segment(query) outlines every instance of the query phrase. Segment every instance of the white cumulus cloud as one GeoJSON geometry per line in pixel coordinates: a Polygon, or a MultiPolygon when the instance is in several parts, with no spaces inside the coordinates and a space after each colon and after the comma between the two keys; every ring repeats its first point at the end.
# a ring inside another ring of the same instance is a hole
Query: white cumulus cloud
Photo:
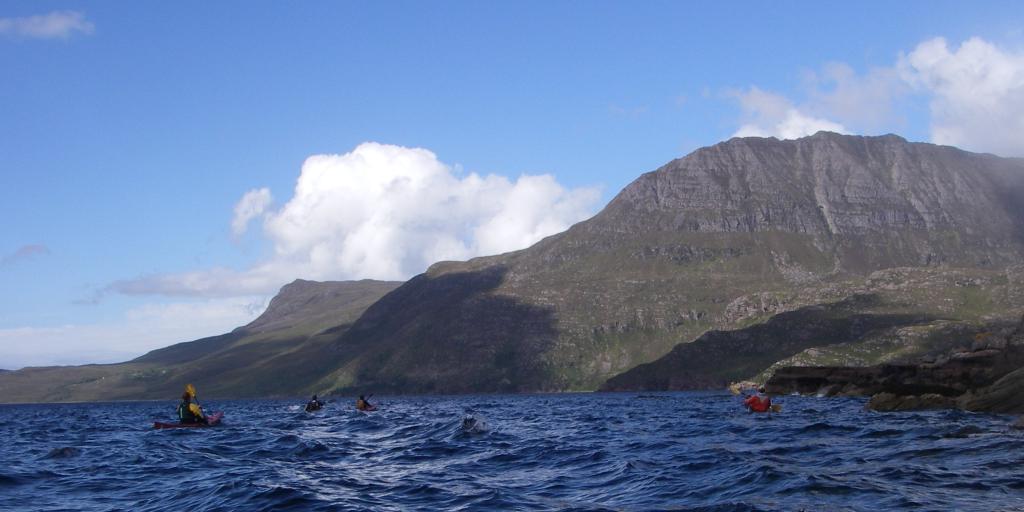
{"type": "Polygon", "coordinates": [[[76,33],[91,34],[95,31],[95,25],[86,19],[84,13],[73,11],[55,11],[47,14],[13,18],[0,18],[0,35],[39,39],[67,39],[76,33]]]}
{"type": "Polygon", "coordinates": [[[272,202],[271,192],[268,188],[252,189],[244,195],[234,208],[234,216],[231,224],[232,232],[235,236],[241,236],[247,231],[250,221],[262,215],[272,202]]]}
{"type": "Polygon", "coordinates": [[[464,259],[521,249],[593,215],[600,195],[596,188],[566,189],[552,175],[523,175],[513,179],[498,175],[463,174],[439,160],[430,150],[367,142],[348,153],[311,156],[304,162],[291,199],[277,209],[269,209],[270,193],[266,188],[247,192],[237,205],[232,225],[235,232],[259,215],[263,217],[263,234],[273,246],[273,256],[252,268],[241,270],[218,268],[178,274],[154,275],[112,283],[109,290],[134,295],[148,294],[218,296],[275,292],[281,285],[296,278],[325,280],[365,278],[403,280],[421,272],[436,261],[464,259]]]}
{"type": "Polygon", "coordinates": [[[931,97],[931,138],[937,143],[954,145],[978,151],[988,151],[1005,155],[1024,155],[1024,53],[1016,53],[1004,50],[980,38],[974,37],[964,42],[952,52],[944,38],[936,38],[920,43],[912,52],[900,59],[898,66],[905,80],[919,91],[923,91],[931,97]]]}
{"type": "Polygon", "coordinates": [[[739,101],[744,117],[743,125],[732,135],[737,137],[755,136],[760,137],[776,137],[782,139],[793,139],[813,134],[819,131],[827,131],[846,133],[847,129],[838,123],[804,113],[785,97],[762,90],[755,86],[744,92],[736,92],[732,95],[739,101]]]}

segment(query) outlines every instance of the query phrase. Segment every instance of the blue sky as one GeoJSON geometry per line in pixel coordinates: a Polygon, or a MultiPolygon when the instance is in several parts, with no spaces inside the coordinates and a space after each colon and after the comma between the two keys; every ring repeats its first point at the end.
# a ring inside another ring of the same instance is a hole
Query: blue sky
{"type": "Polygon", "coordinates": [[[519,248],[595,213],[632,179],[690,151],[738,135],[800,136],[825,127],[858,134],[898,133],[912,140],[932,141],[1013,156],[1024,137],[1024,11],[1014,2],[757,3],[623,2],[174,3],[25,1],[0,3],[0,287],[0,368],[124,360],[159,346],[224,332],[253,318],[278,286],[292,279],[408,278],[437,259],[455,259],[519,248]]]}

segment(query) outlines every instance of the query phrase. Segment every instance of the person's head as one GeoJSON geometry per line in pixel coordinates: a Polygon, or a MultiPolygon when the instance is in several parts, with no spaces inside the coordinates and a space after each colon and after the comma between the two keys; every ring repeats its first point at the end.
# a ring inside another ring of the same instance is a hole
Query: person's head
{"type": "Polygon", "coordinates": [[[312,398],[313,401],[316,401],[317,400],[317,396],[315,393],[312,398]]]}
{"type": "Polygon", "coordinates": [[[190,401],[191,396],[190,395],[188,392],[184,392],[182,396],[182,400],[185,401],[190,401]]]}
{"type": "Polygon", "coordinates": [[[364,395],[359,395],[359,400],[365,401],[364,395]]]}
{"type": "Polygon", "coordinates": [[[758,392],[761,393],[765,393],[765,388],[764,386],[760,386],[758,389],[758,392]]]}

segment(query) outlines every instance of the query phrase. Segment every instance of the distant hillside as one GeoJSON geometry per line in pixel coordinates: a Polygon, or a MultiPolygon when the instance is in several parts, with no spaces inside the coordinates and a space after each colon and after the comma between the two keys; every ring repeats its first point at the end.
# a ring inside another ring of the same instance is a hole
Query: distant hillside
{"type": "Polygon", "coordinates": [[[401,283],[368,280],[349,282],[315,282],[298,280],[283,287],[262,315],[249,324],[226,334],[174,345],[153,351],[132,361],[121,364],[31,368],[0,374],[0,385],[5,401],[75,401],[162,398],[173,399],[179,395],[185,383],[194,383],[204,397],[257,397],[305,393],[319,376],[331,370],[327,343],[344,330],[371,304],[401,283]]]}

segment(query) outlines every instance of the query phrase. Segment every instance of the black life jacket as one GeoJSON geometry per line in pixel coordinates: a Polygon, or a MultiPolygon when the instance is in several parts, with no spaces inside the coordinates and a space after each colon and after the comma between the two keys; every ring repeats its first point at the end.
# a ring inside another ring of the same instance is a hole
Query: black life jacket
{"type": "Polygon", "coordinates": [[[180,422],[183,423],[195,423],[199,422],[199,418],[191,411],[189,406],[189,402],[182,401],[179,405],[177,410],[180,422]]]}

